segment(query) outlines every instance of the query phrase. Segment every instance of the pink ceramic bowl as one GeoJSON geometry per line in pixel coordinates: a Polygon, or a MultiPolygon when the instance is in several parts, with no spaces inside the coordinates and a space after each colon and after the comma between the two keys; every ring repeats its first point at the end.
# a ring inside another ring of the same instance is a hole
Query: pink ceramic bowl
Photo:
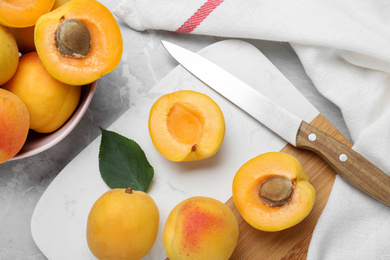
{"type": "Polygon", "coordinates": [[[58,143],[62,140],[74,129],[81,119],[85,113],[91,101],[95,91],[97,85],[97,81],[93,82],[93,83],[83,86],[81,93],[80,101],[76,109],[72,115],[64,125],[60,128],[54,132],[47,134],[43,134],[35,132],[30,130],[26,141],[24,145],[17,155],[9,160],[14,160],[21,159],[35,155],[48,149],[52,147],[58,143]]]}

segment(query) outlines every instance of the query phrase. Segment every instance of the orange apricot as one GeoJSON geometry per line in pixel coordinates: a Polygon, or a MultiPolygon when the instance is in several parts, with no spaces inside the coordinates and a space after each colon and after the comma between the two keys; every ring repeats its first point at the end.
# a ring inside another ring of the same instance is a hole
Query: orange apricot
{"type": "Polygon", "coordinates": [[[133,190],[131,188],[123,189],[116,188],[106,192],[95,201],[88,215],[86,233],[87,243],[90,250],[98,259],[105,260],[138,260],[145,256],[151,249],[155,242],[157,236],[159,223],[159,211],[157,206],[152,197],[145,192],[133,190]]]}
{"type": "Polygon", "coordinates": [[[179,203],[170,213],[165,224],[163,235],[163,244],[166,252],[169,259],[176,260],[206,259],[221,260],[227,260],[232,254],[237,244],[239,232],[238,223],[236,218],[232,211],[223,203],[213,198],[200,196],[188,198],[179,203]]]}
{"type": "Polygon", "coordinates": [[[169,160],[176,161],[192,161],[204,159],[212,156],[218,151],[222,144],[225,132],[225,121],[221,110],[217,104],[208,96],[198,92],[187,90],[183,90],[164,95],[155,102],[152,107],[149,116],[149,132],[153,143],[156,149],[169,160]]]}
{"type": "Polygon", "coordinates": [[[1,139],[0,146],[0,164],[10,159],[16,155],[20,150],[23,146],[26,140],[28,134],[29,128],[29,114],[27,108],[20,98],[8,91],[0,88],[0,135],[1,139]]]}
{"type": "Polygon", "coordinates": [[[39,17],[44,14],[49,12],[54,4],[55,0],[19,0],[17,1],[0,1],[0,24],[10,27],[29,27],[34,25],[39,17]]]}
{"type": "Polygon", "coordinates": [[[17,69],[19,60],[19,53],[17,43],[11,31],[7,27],[0,25],[0,81],[0,85],[2,85],[6,82],[12,78],[17,69]]]}
{"type": "Polygon", "coordinates": [[[64,4],[51,12],[41,16],[38,20],[35,26],[35,44],[38,54],[49,73],[58,80],[67,84],[74,85],[84,85],[92,82],[115,69],[119,63],[123,52],[123,42],[120,28],[111,12],[103,5],[95,0],[73,0],[64,4]]]}
{"type": "Polygon", "coordinates": [[[292,156],[285,153],[277,152],[270,152],[258,156],[248,161],[239,169],[234,178],[233,183],[233,198],[238,210],[247,223],[257,229],[265,231],[277,231],[285,229],[295,225],[302,221],[312,210],[315,200],[315,191],[313,187],[309,182],[309,178],[299,161],[292,156]]]}
{"type": "Polygon", "coordinates": [[[18,96],[26,105],[30,115],[30,128],[36,132],[45,133],[53,132],[63,125],[72,114],[78,105],[81,93],[81,86],[68,85],[53,78],[47,71],[40,60],[36,52],[31,52],[20,57],[18,69],[15,74],[3,87],[18,96]]]}

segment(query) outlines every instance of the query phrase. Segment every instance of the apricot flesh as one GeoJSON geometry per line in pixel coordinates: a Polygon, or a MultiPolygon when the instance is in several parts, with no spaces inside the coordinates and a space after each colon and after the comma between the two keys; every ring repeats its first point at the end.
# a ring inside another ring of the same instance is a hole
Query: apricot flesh
{"type": "Polygon", "coordinates": [[[19,53],[17,43],[13,34],[7,27],[0,25],[0,47],[1,45],[0,52],[0,86],[9,80],[10,80],[16,71],[18,66],[19,58],[19,53]]]}
{"type": "Polygon", "coordinates": [[[8,91],[0,88],[0,135],[1,139],[0,144],[0,164],[5,162],[14,157],[20,150],[23,146],[26,140],[28,134],[29,128],[29,116],[27,108],[20,98],[8,91]]]}
{"type": "Polygon", "coordinates": [[[181,202],[170,212],[165,225],[163,233],[163,244],[169,260],[194,259],[202,259],[227,260],[232,254],[237,244],[239,232],[238,223],[236,218],[232,211],[223,203],[213,198],[197,196],[189,198],[181,202]]]}
{"type": "Polygon", "coordinates": [[[198,92],[187,90],[183,90],[164,95],[155,102],[152,107],[149,116],[149,132],[153,143],[157,150],[168,159],[174,161],[194,161],[208,158],[215,154],[221,147],[225,133],[225,123],[222,111],[216,103],[208,96],[198,92]]]}
{"type": "Polygon", "coordinates": [[[151,249],[157,237],[159,218],[159,212],[157,206],[152,198],[144,192],[125,189],[112,189],[101,196],[93,205],[88,216],[86,233],[88,246],[92,253],[100,260],[138,260],[145,256],[151,249]]]}
{"type": "Polygon", "coordinates": [[[79,102],[81,93],[81,86],[74,86],[63,83],[53,78],[47,71],[40,60],[36,52],[31,52],[20,57],[18,68],[14,76],[3,87],[18,96],[26,105],[30,115],[30,129],[40,133],[49,133],[54,131],[61,127],[69,118],[76,108],[79,102]]]}
{"type": "Polygon", "coordinates": [[[245,163],[237,172],[233,180],[233,198],[238,210],[247,223],[257,229],[264,231],[279,231],[295,225],[302,221],[311,211],[314,205],[315,199],[315,189],[309,182],[309,178],[299,161],[292,156],[285,153],[277,152],[269,152],[258,156],[245,163]],[[264,185],[269,186],[264,189],[264,185]]]}
{"type": "Polygon", "coordinates": [[[123,40],[119,26],[111,12],[103,5],[97,1],[93,0],[73,0],[63,4],[50,12],[41,16],[36,23],[34,32],[36,49],[44,65],[50,74],[55,78],[60,81],[70,85],[84,85],[92,82],[115,69],[120,62],[123,50],[123,40]],[[84,42],[81,44],[77,43],[80,41],[84,42]]]}

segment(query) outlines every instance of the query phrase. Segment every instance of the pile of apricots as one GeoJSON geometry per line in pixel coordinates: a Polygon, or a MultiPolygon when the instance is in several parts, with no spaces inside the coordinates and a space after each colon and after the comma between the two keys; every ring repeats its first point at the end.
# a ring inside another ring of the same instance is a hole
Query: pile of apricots
{"type": "MultiPolygon", "coordinates": [[[[238,169],[232,181],[233,200],[243,220],[257,230],[272,232],[281,231],[298,224],[309,215],[315,203],[315,191],[307,175],[299,161],[291,155],[280,152],[267,152],[249,160],[238,169]]],[[[151,108],[149,115],[149,133],[156,150],[163,156],[172,161],[180,163],[206,159],[214,155],[220,148],[225,136],[225,123],[223,114],[218,105],[207,95],[189,90],[181,90],[164,95],[157,99],[151,108]]],[[[151,196],[142,191],[133,191],[129,189],[113,189],[103,194],[92,207],[87,222],[87,242],[92,253],[99,259],[113,260],[126,259],[142,259],[152,248],[158,234],[159,211],[151,196]]],[[[170,260],[211,259],[228,260],[236,249],[239,235],[238,218],[228,206],[212,197],[194,196],[179,202],[171,211],[166,220],[161,239],[167,255],[170,260]]]]}
{"type": "Polygon", "coordinates": [[[0,6],[0,134],[2,138],[0,144],[0,164],[12,158],[18,153],[25,143],[30,130],[40,133],[51,133],[60,128],[71,116],[79,103],[82,87],[95,81],[102,76],[112,71],[120,61],[123,49],[123,42],[120,29],[114,17],[108,9],[96,0],[26,0],[24,1],[1,1],[0,6]]]}

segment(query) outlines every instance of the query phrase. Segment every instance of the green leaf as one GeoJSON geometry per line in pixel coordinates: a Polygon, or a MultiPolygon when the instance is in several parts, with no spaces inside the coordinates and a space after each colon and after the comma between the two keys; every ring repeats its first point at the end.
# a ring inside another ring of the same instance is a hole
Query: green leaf
{"type": "Polygon", "coordinates": [[[153,168],[149,163],[142,148],[134,141],[123,136],[117,133],[100,128],[102,136],[99,153],[99,168],[101,176],[106,183],[111,188],[125,188],[130,187],[134,190],[138,190],[146,192],[153,178],[154,174],[153,168]]]}

